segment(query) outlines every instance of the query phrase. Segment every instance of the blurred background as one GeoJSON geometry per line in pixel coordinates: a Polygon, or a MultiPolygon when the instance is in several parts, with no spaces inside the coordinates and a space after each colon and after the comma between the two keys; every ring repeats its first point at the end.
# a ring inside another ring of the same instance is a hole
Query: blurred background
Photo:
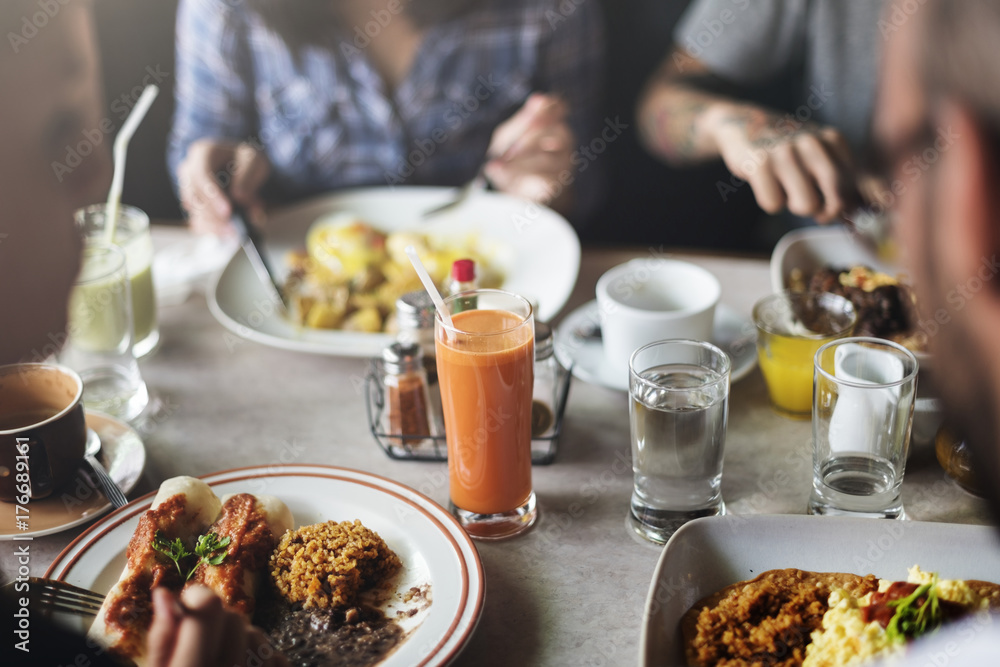
{"type": "MultiPolygon", "coordinates": [[[[748,186],[722,196],[717,183],[729,181],[729,172],[719,163],[681,170],[671,169],[648,155],[639,145],[635,125],[635,103],[643,83],[668,51],[672,29],[689,3],[685,0],[601,0],[607,28],[608,56],[605,115],[629,124],[629,128],[602,156],[609,181],[608,202],[588,227],[579,231],[584,245],[649,245],[722,250],[767,255],[786,228],[784,222],[761,213],[748,186]]],[[[109,117],[119,126],[147,83],[158,83],[162,93],[131,144],[123,201],[143,209],[156,220],[180,220],[181,214],[170,183],[164,155],[173,112],[174,20],[178,0],[96,0],[95,9],[103,65],[106,102],[109,117]]],[[[752,98],[780,109],[790,107],[786,96],[797,73],[793,71],[765,90],[752,91],[752,98]]]]}

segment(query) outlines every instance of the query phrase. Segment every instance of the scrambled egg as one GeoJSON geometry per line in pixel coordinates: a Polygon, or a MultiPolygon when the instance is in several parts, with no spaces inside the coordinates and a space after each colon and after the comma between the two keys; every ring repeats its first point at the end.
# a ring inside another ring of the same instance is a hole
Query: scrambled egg
{"type": "Polygon", "coordinates": [[[463,238],[437,238],[415,231],[402,231],[386,234],[350,214],[338,214],[315,222],[307,234],[305,251],[292,252],[288,258],[291,271],[284,288],[293,309],[292,316],[298,323],[309,327],[367,332],[392,331],[395,302],[403,294],[423,288],[405,253],[406,246],[413,246],[435,283],[443,289],[454,260],[468,258],[475,260],[480,287],[499,287],[503,280],[477,237],[471,233],[463,238]]]}
{"type": "MultiPolygon", "coordinates": [[[[872,593],[856,600],[843,591],[838,589],[832,592],[829,600],[830,608],[824,616],[821,629],[812,633],[802,667],[845,667],[864,664],[876,658],[884,660],[889,664],[894,659],[902,655],[905,649],[906,643],[890,639],[878,621],[863,622],[861,607],[869,605],[872,593]]],[[[978,609],[987,608],[987,602],[960,580],[939,580],[937,586],[940,598],[978,609]]],[[[907,582],[917,584],[931,583],[934,573],[923,572],[917,564],[909,568],[907,582]]],[[[879,580],[879,591],[884,592],[893,582],[886,580],[879,580]]]]}
{"type": "Polygon", "coordinates": [[[847,287],[856,287],[861,289],[866,292],[870,292],[879,287],[899,285],[899,279],[884,273],[872,270],[867,267],[858,265],[851,268],[849,271],[843,272],[839,275],[839,281],[842,286],[847,287]]]}

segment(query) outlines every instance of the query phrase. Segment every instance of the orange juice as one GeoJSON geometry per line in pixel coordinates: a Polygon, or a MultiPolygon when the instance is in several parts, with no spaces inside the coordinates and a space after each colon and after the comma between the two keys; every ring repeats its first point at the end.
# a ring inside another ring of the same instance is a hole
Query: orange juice
{"type": "Polygon", "coordinates": [[[812,409],[814,361],[815,352],[830,339],[826,338],[816,339],[787,337],[775,334],[761,334],[758,343],[758,361],[768,389],[772,403],[778,409],[790,415],[810,416],[812,409]]]}
{"type": "Polygon", "coordinates": [[[469,310],[453,315],[454,331],[440,331],[436,341],[436,355],[447,439],[451,501],[459,509],[480,514],[494,514],[508,512],[524,504],[532,493],[531,472],[531,414],[534,358],[533,327],[525,318],[504,310],[469,310]]]}

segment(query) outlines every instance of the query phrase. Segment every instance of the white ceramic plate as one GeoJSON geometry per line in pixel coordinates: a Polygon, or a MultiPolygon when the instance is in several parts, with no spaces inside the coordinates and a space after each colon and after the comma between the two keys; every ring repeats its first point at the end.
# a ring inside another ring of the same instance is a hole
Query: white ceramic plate
{"type": "Polygon", "coordinates": [[[893,580],[905,580],[908,568],[918,563],[924,571],[935,571],[945,578],[976,579],[1000,582],[1000,542],[994,527],[920,522],[795,515],[732,515],[697,519],[681,527],[670,539],[660,556],[647,597],[640,641],[639,665],[685,664],[678,628],[681,617],[694,603],[727,585],[753,578],[766,570],[791,567],[810,571],[870,574],[893,580]]]}
{"type": "MultiPolygon", "coordinates": [[[[28,522],[28,530],[22,531],[16,525],[14,512],[3,512],[0,516],[0,541],[21,537],[36,537],[57,533],[93,520],[110,510],[111,505],[101,491],[87,483],[85,476],[88,472],[81,471],[70,485],[47,498],[29,503],[29,515],[23,518],[28,522]]],[[[146,455],[143,444],[138,434],[129,425],[106,414],[86,410],[86,422],[88,427],[96,431],[102,442],[99,458],[115,482],[128,494],[137,484],[144,468],[146,455]]]]}
{"type": "MultiPolygon", "coordinates": [[[[554,318],[570,295],[579,273],[580,247],[578,236],[568,222],[552,210],[497,193],[483,192],[472,194],[465,203],[425,222],[420,219],[421,213],[448,200],[455,194],[454,188],[363,188],[320,198],[274,213],[268,223],[266,245],[272,264],[281,275],[287,274],[286,252],[303,247],[307,230],[316,220],[337,212],[351,212],[383,232],[412,229],[446,238],[475,234],[504,277],[503,289],[523,295],[538,304],[536,317],[543,322],[554,318]]],[[[392,339],[387,335],[311,329],[296,326],[277,311],[266,288],[256,275],[241,249],[223,270],[207,296],[212,314],[235,335],[269,346],[311,353],[350,356],[376,356],[392,339]]]]}
{"type": "MultiPolygon", "coordinates": [[[[361,520],[365,526],[377,532],[398,555],[404,566],[396,591],[405,592],[413,586],[429,586],[431,605],[414,618],[400,621],[408,633],[403,643],[380,665],[387,667],[410,665],[446,665],[460,652],[476,628],[484,600],[484,575],[479,555],[470,538],[447,511],[425,496],[401,484],[367,473],[338,467],[314,465],[275,465],[235,469],[201,477],[220,495],[238,492],[276,495],[291,509],[297,527],[328,520],[361,520]]],[[[56,558],[45,575],[100,592],[108,591],[120,575],[125,563],[125,550],[143,512],[150,507],[153,492],[93,525],[56,558]]],[[[86,629],[83,620],[71,619],[82,632],[86,629]]]]}
{"type": "MultiPolygon", "coordinates": [[[[556,357],[564,367],[571,368],[574,376],[584,381],[617,390],[628,391],[628,376],[618,372],[607,363],[600,338],[581,335],[584,331],[592,331],[599,328],[599,308],[596,299],[581,306],[568,315],[557,328],[554,344],[556,357]]],[[[712,342],[729,354],[732,364],[730,381],[735,382],[746,376],[756,366],[756,331],[751,321],[742,319],[734,310],[723,304],[719,304],[716,309],[712,342]]]]}

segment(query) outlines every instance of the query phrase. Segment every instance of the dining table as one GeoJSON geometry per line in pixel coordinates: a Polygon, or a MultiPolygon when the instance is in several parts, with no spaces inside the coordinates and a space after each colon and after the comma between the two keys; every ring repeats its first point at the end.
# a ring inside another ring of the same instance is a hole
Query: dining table
{"type": "MultiPolygon", "coordinates": [[[[485,574],[485,598],[478,625],[454,665],[636,665],[647,596],[662,547],[640,539],[627,524],[633,482],[627,393],[576,379],[571,383],[555,459],[532,469],[540,516],[531,530],[509,540],[475,543],[485,574]]],[[[369,367],[368,359],[307,354],[252,343],[231,334],[210,314],[203,289],[159,307],[160,347],[139,365],[157,408],[138,428],[146,450],[146,467],[131,500],[155,490],[162,480],[180,475],[198,476],[237,467],[302,463],[338,466],[369,472],[402,483],[446,507],[449,499],[447,463],[390,459],[376,444],[364,415],[364,379],[369,367]]],[[[734,514],[805,514],[812,483],[810,421],[784,418],[771,409],[764,380],[757,368],[731,384],[722,484],[726,512],[734,514]]],[[[772,291],[767,257],[660,247],[583,247],[577,284],[553,325],[594,298],[596,281],[608,269],[634,258],[671,256],[697,264],[714,274],[721,284],[721,302],[749,323],[754,302],[772,291]]],[[[992,520],[985,502],[963,490],[942,472],[930,443],[914,443],[902,487],[906,516],[913,521],[988,524],[992,520]]],[[[82,526],[32,540],[31,575],[41,576],[59,553],[87,528],[82,526]]],[[[189,234],[182,226],[156,225],[152,233],[158,249],[189,234]]],[[[12,549],[4,548],[0,560],[4,582],[17,570],[12,549]]]]}

